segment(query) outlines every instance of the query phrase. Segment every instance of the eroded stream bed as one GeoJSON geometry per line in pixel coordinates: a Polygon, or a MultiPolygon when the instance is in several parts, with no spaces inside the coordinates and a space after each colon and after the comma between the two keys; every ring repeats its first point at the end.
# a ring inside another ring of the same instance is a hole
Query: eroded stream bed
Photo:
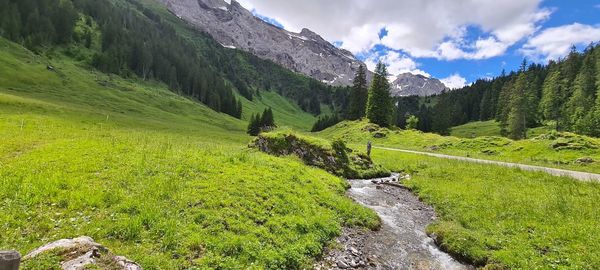
{"type": "Polygon", "coordinates": [[[417,269],[421,270],[446,269],[454,270],[473,269],[472,267],[460,263],[447,254],[439,250],[432,239],[425,232],[427,226],[435,220],[435,214],[432,208],[423,203],[407,189],[381,184],[384,181],[390,181],[390,179],[379,179],[375,181],[369,180],[349,180],[351,187],[347,194],[359,203],[376,211],[382,220],[382,228],[378,231],[366,231],[359,229],[344,229],[342,236],[337,239],[337,247],[329,251],[323,260],[316,265],[316,269],[417,269]]]}

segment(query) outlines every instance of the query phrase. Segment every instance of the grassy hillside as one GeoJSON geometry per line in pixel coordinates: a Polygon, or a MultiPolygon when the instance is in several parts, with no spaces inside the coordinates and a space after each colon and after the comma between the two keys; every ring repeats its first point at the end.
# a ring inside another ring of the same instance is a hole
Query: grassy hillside
{"type": "Polygon", "coordinates": [[[428,228],[428,233],[437,237],[442,247],[457,256],[480,266],[488,265],[488,269],[600,269],[600,258],[597,253],[600,248],[600,209],[595,205],[600,199],[600,183],[583,183],[567,178],[555,177],[542,173],[526,172],[521,170],[442,159],[375,149],[373,153],[373,160],[393,171],[406,171],[412,178],[403,183],[418,194],[421,199],[434,206],[440,218],[428,228]]]}
{"type": "MultiPolygon", "coordinates": [[[[489,121],[479,122],[473,122],[451,128],[450,131],[450,135],[455,137],[464,138],[473,138],[485,136],[501,136],[501,132],[500,123],[493,120],[489,121]]],[[[553,129],[548,126],[543,126],[536,128],[528,129],[527,134],[529,138],[537,137],[537,136],[548,133],[553,129]]]]}
{"type": "Polygon", "coordinates": [[[576,170],[589,172],[600,173],[600,139],[581,136],[569,133],[558,133],[552,132],[527,140],[515,141],[500,137],[481,137],[470,139],[443,136],[416,131],[393,129],[395,130],[381,129],[364,121],[362,122],[344,122],[317,134],[326,138],[340,138],[352,144],[366,145],[367,141],[372,141],[374,145],[392,147],[411,150],[436,152],[446,154],[535,165],[576,170]],[[592,158],[593,163],[579,163],[578,158],[592,158]],[[377,136],[385,136],[382,138],[374,138],[377,136]]]}
{"type": "MultiPolygon", "coordinates": [[[[0,249],[16,249],[24,254],[48,241],[87,235],[114,251],[139,262],[147,269],[216,268],[239,269],[286,269],[305,268],[344,225],[374,227],[380,222],[374,213],[355,204],[344,196],[346,185],[342,180],[320,170],[307,167],[294,158],[274,158],[247,148],[250,138],[244,134],[246,122],[232,118],[170,92],[162,85],[112,77],[89,70],[86,66],[55,54],[52,59],[35,55],[17,45],[0,39],[0,144],[0,249]],[[46,70],[49,63],[56,71],[46,70]]],[[[309,117],[294,113],[295,107],[284,99],[267,93],[260,102],[244,104],[248,112],[261,110],[263,105],[273,106],[277,118],[285,125],[294,126],[295,122],[309,117]]]]}

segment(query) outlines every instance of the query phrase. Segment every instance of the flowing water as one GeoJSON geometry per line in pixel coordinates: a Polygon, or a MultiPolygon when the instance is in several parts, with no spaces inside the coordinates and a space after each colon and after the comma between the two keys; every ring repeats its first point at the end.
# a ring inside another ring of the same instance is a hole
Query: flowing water
{"type": "Polygon", "coordinates": [[[338,243],[345,247],[335,255],[329,255],[330,265],[321,268],[338,269],[356,268],[362,269],[474,269],[472,267],[462,264],[437,248],[434,242],[425,232],[425,227],[435,220],[435,214],[432,208],[424,204],[411,192],[401,187],[377,184],[372,181],[358,180],[349,180],[352,187],[348,192],[349,196],[359,203],[374,210],[381,217],[382,225],[380,231],[361,233],[342,236],[338,243]],[[361,259],[344,254],[344,249],[353,251],[367,258],[369,263],[356,266],[355,260],[361,263],[361,259]],[[342,265],[339,261],[346,260],[342,265]]]}

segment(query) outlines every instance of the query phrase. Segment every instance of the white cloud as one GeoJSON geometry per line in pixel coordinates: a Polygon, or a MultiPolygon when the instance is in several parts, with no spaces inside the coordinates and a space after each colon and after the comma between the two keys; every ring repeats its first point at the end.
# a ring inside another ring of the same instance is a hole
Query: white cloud
{"type": "Polygon", "coordinates": [[[448,88],[453,89],[461,88],[467,85],[467,80],[463,77],[458,74],[454,74],[446,78],[440,80],[441,82],[445,84],[448,88]]]}
{"type": "Polygon", "coordinates": [[[546,60],[557,59],[565,56],[569,53],[570,49],[573,45],[586,45],[592,42],[596,42],[600,40],[600,26],[593,26],[574,23],[574,24],[551,28],[546,29],[537,35],[529,39],[520,51],[525,55],[528,56],[537,61],[546,60]]]}
{"type": "Polygon", "coordinates": [[[357,0],[314,0],[292,1],[270,0],[241,0],[242,6],[256,8],[259,13],[270,16],[283,24],[285,28],[291,31],[297,31],[304,27],[310,28],[331,41],[343,41],[343,47],[355,53],[365,52],[377,44],[382,44],[395,50],[402,50],[414,57],[432,57],[440,59],[484,59],[504,54],[507,48],[526,37],[532,35],[538,28],[539,23],[548,18],[552,11],[539,7],[542,0],[431,0],[375,0],[371,1],[357,0]],[[484,33],[479,37],[466,37],[467,27],[476,27],[484,33]],[[377,35],[382,26],[387,28],[389,34],[380,41],[377,35]]]}
{"type": "Polygon", "coordinates": [[[414,60],[407,56],[394,51],[391,51],[382,56],[373,55],[365,60],[366,65],[369,70],[375,70],[376,65],[380,61],[387,65],[388,73],[393,76],[396,76],[403,73],[408,73],[419,74],[427,77],[431,77],[431,75],[422,70],[418,69],[418,64],[414,60]]]}

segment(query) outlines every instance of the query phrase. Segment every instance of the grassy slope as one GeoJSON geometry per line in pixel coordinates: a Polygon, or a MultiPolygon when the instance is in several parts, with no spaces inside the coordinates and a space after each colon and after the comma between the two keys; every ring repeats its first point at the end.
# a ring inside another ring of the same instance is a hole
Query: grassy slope
{"type": "Polygon", "coordinates": [[[438,236],[444,248],[455,254],[481,266],[489,264],[490,269],[596,269],[600,268],[600,210],[596,205],[600,198],[600,184],[579,182],[566,178],[553,177],[543,173],[536,173],[485,165],[473,164],[418,155],[392,152],[375,149],[373,155],[375,161],[394,171],[406,171],[413,177],[404,183],[426,202],[434,206],[440,218],[428,228],[428,233],[438,236]],[[497,268],[491,266],[502,266],[497,268]]]}
{"type": "MultiPolygon", "coordinates": [[[[473,122],[451,128],[451,136],[462,138],[471,138],[487,136],[501,136],[501,131],[500,124],[493,120],[491,121],[477,122],[473,122]]],[[[528,137],[532,138],[549,132],[551,131],[551,127],[546,126],[530,129],[528,131],[528,137]]]]}
{"type": "Polygon", "coordinates": [[[416,131],[396,130],[382,130],[386,134],[386,138],[376,139],[366,128],[370,125],[364,122],[343,122],[318,134],[318,136],[329,138],[341,138],[352,144],[365,145],[367,141],[372,141],[374,145],[421,151],[433,151],[446,154],[512,162],[590,172],[600,173],[600,139],[567,134],[564,136],[574,136],[571,138],[543,138],[515,141],[499,137],[480,137],[473,139],[463,139],[455,137],[446,137],[434,134],[429,134],[416,131]],[[580,150],[566,149],[556,150],[551,146],[555,143],[571,139],[576,141],[585,142],[589,146],[580,150]],[[580,164],[575,161],[583,157],[590,157],[597,161],[591,164],[580,164]]]}
{"type": "MultiPolygon", "coordinates": [[[[344,225],[376,226],[378,220],[374,213],[356,205],[344,196],[346,184],[342,180],[317,169],[308,168],[295,159],[275,158],[247,149],[246,144],[251,139],[244,134],[246,123],[212,111],[203,106],[173,94],[161,86],[108,77],[80,67],[78,63],[59,58],[51,60],[37,56],[0,38],[0,152],[0,249],[15,248],[24,253],[49,241],[86,234],[115,251],[139,262],[147,269],[176,269],[195,266],[215,268],[298,268],[309,263],[344,225]],[[56,67],[57,72],[46,71],[48,60],[56,67]]],[[[274,111],[287,111],[282,100],[266,94],[265,103],[279,106],[274,111]]]]}

